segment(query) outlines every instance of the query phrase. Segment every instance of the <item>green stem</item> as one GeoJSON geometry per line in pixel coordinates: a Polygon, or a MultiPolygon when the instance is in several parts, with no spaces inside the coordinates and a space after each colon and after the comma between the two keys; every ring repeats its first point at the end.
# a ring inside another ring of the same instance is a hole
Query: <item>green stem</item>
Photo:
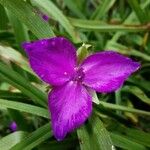
{"type": "Polygon", "coordinates": [[[136,15],[141,23],[143,23],[147,22],[147,17],[145,12],[143,11],[145,10],[142,10],[137,0],[128,0],[128,2],[129,4],[136,14],[136,15]]]}
{"type": "Polygon", "coordinates": [[[28,150],[32,149],[40,144],[51,137],[52,137],[52,134],[49,123],[48,123],[44,125],[33,132],[31,133],[26,137],[10,149],[13,150],[28,150]]]}
{"type": "Polygon", "coordinates": [[[47,118],[49,119],[50,117],[48,110],[42,107],[37,106],[24,103],[20,102],[18,102],[7,100],[0,99],[0,109],[11,109],[19,111],[28,113],[42,117],[47,118]]]}
{"type": "Polygon", "coordinates": [[[100,5],[99,3],[99,7],[98,5],[96,9],[94,12],[91,16],[91,19],[97,20],[95,19],[101,19],[109,10],[114,4],[116,0],[110,0],[112,1],[108,0],[103,1],[100,5]]]}
{"type": "MultiPolygon", "coordinates": [[[[135,18],[135,14],[132,12],[127,18],[124,22],[124,24],[128,24],[132,22],[133,18],[135,18]]],[[[115,33],[111,40],[112,41],[117,41],[122,34],[124,34],[124,32],[119,32],[115,33]]],[[[149,6],[150,2],[150,1],[145,1],[144,3],[139,6],[143,9],[144,9],[149,6]]]]}
{"type": "MultiPolygon", "coordinates": [[[[121,91],[119,90],[115,92],[115,101],[117,105],[121,105],[121,91]]],[[[119,115],[121,115],[121,111],[118,110],[115,112],[119,115]]]]}
{"type": "Polygon", "coordinates": [[[97,21],[85,20],[81,19],[69,18],[69,19],[73,26],[74,26],[83,30],[87,31],[91,30],[90,31],[108,32],[120,31],[133,32],[148,31],[150,30],[149,24],[139,25],[130,24],[114,25],[106,24],[105,22],[97,21]]]}
{"type": "Polygon", "coordinates": [[[131,108],[127,107],[114,104],[103,102],[101,100],[99,107],[101,105],[106,108],[110,109],[123,111],[128,112],[139,114],[143,115],[147,115],[150,116],[150,112],[142,110],[131,108]]]}

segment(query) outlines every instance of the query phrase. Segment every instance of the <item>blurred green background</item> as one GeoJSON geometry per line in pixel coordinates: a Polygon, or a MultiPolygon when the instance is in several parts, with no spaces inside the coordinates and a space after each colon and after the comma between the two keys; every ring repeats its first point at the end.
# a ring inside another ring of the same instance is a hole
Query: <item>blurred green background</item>
{"type": "Polygon", "coordinates": [[[108,150],[122,149],[131,150],[148,150],[150,146],[150,72],[150,0],[0,0],[0,150],[28,150],[32,149],[37,150],[108,150]],[[141,63],[141,68],[129,78],[121,89],[113,93],[107,94],[96,93],[93,97],[93,115],[83,126],[67,136],[63,142],[57,142],[54,138],[50,126],[49,114],[47,108],[47,93],[50,88],[44,83],[34,74],[29,66],[25,53],[21,47],[21,43],[25,41],[33,41],[38,39],[54,37],[52,36],[64,36],[71,40],[75,45],[77,49],[81,46],[80,55],[83,58],[87,51],[91,53],[98,51],[109,50],[113,50],[132,58],[141,63]],[[18,127],[18,131],[12,133],[8,127],[12,121],[16,122],[18,127]],[[50,19],[47,21],[43,20],[42,15],[47,15],[50,19]],[[81,47],[84,42],[86,47],[81,47]]]}

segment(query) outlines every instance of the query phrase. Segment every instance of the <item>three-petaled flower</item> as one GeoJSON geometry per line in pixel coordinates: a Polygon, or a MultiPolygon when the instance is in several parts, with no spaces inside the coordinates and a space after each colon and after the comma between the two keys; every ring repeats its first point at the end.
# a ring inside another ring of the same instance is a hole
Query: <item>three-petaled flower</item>
{"type": "Polygon", "coordinates": [[[76,48],[72,44],[71,42],[66,39],[62,37],[53,37],[55,38],[45,39],[39,40],[32,43],[24,43],[23,46],[29,58],[30,64],[35,73],[45,82],[52,85],[53,87],[49,94],[48,98],[48,102],[49,110],[51,114],[51,118],[53,133],[57,140],[62,140],[66,135],[68,133],[72,131],[76,128],[83,124],[90,115],[92,110],[92,97],[89,91],[91,89],[96,91],[105,93],[114,91],[121,87],[123,83],[128,77],[132,73],[136,71],[140,66],[140,64],[131,60],[131,59],[113,51],[107,51],[99,52],[95,54],[89,56],[78,65],[77,64],[76,48]]]}

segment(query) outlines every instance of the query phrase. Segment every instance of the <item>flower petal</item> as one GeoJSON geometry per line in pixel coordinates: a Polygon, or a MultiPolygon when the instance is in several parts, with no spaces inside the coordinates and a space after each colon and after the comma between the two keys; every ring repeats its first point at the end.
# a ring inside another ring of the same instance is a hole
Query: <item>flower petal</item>
{"type": "Polygon", "coordinates": [[[88,86],[94,89],[99,92],[111,92],[117,90],[123,83],[128,77],[131,73],[135,72],[140,66],[140,64],[131,60],[131,59],[120,54],[116,52],[110,51],[103,51],[105,52],[100,52],[90,56],[85,59],[81,65],[82,69],[83,68],[85,75],[84,80],[83,82],[88,86]]]}
{"type": "Polygon", "coordinates": [[[13,132],[17,131],[17,127],[18,129],[16,122],[14,121],[12,122],[11,123],[9,127],[12,132],[13,132]]]}
{"type": "Polygon", "coordinates": [[[24,42],[23,47],[26,51],[29,58],[30,62],[32,68],[39,77],[46,82],[52,85],[60,85],[67,81],[68,81],[69,76],[74,72],[74,68],[76,65],[76,50],[72,43],[66,39],[62,37],[53,37],[55,38],[48,39],[44,39],[30,43],[25,43],[24,42]]]}
{"type": "Polygon", "coordinates": [[[50,92],[49,97],[49,109],[51,113],[51,117],[53,133],[57,140],[61,140],[65,137],[67,133],[69,133],[79,126],[84,123],[89,116],[91,112],[92,108],[92,101],[91,97],[87,91],[84,86],[77,82],[69,81],[71,82],[69,82],[62,86],[56,87],[50,92]]]}

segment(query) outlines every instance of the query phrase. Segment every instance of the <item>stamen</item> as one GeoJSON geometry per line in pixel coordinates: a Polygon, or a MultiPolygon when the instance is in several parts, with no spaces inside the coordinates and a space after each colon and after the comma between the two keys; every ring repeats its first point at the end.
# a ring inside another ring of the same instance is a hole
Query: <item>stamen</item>
{"type": "Polygon", "coordinates": [[[74,81],[81,82],[82,84],[82,81],[85,75],[83,71],[83,68],[79,68],[75,67],[74,70],[75,70],[75,74],[71,77],[71,80],[74,81]]]}

